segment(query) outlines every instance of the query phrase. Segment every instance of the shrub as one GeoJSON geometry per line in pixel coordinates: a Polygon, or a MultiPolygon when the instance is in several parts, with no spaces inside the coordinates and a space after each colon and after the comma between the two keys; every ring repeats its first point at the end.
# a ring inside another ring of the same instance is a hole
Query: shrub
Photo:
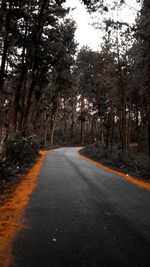
{"type": "Polygon", "coordinates": [[[7,161],[12,162],[18,165],[26,164],[30,163],[30,161],[38,155],[39,148],[38,144],[36,140],[34,140],[34,136],[24,137],[21,136],[19,132],[10,135],[7,142],[7,156],[6,154],[7,161]]]}

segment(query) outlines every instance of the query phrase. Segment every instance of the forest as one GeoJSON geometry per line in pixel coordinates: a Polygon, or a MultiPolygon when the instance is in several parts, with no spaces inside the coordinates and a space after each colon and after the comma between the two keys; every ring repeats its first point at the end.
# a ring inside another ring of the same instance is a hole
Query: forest
{"type": "MultiPolygon", "coordinates": [[[[136,173],[142,169],[142,177],[149,179],[150,167],[150,2],[146,0],[137,1],[141,6],[134,25],[106,19],[99,27],[103,27],[104,35],[100,52],[93,51],[88,47],[82,47],[79,51],[75,36],[76,25],[73,20],[68,18],[69,8],[64,7],[65,0],[0,0],[0,7],[0,165],[0,178],[2,179],[12,172],[12,162],[19,169],[24,160],[29,164],[33,156],[37,155],[39,149],[56,146],[87,146],[83,153],[91,157],[104,160],[106,155],[110,157],[115,157],[113,163],[116,167],[120,157],[126,156],[130,161],[134,161],[132,168],[136,169],[136,173]]],[[[109,5],[104,5],[104,1],[90,0],[82,2],[90,13],[99,12],[99,17],[110,10],[112,2],[118,9],[124,6],[126,1],[107,1],[109,5]]],[[[120,167],[126,163],[121,163],[120,167]]]]}

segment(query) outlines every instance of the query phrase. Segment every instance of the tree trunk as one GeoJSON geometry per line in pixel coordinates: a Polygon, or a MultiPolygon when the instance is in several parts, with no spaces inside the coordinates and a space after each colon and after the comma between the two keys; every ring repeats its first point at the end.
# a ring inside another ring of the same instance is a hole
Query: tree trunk
{"type": "Polygon", "coordinates": [[[0,34],[2,30],[2,29],[5,16],[6,8],[6,0],[2,0],[0,11],[0,34]]]}
{"type": "Polygon", "coordinates": [[[31,86],[30,84],[27,100],[25,110],[23,116],[23,120],[21,130],[22,134],[25,135],[25,132],[27,127],[27,123],[30,107],[31,100],[34,89],[37,82],[37,76],[36,72],[38,61],[38,47],[40,43],[42,33],[44,25],[45,25],[48,9],[48,7],[50,0],[44,0],[39,13],[38,20],[37,30],[34,37],[34,40],[30,53],[33,54],[32,69],[32,75],[31,86]]]}
{"type": "Polygon", "coordinates": [[[11,121],[11,117],[13,106],[11,106],[10,111],[8,117],[4,120],[4,124],[2,128],[2,132],[0,146],[0,154],[3,160],[4,159],[6,158],[7,141],[9,133],[10,125],[11,121]]]}
{"type": "Polygon", "coordinates": [[[110,112],[108,112],[107,119],[107,127],[106,140],[106,146],[108,149],[109,141],[109,137],[110,123],[110,112]]]}
{"type": "Polygon", "coordinates": [[[130,122],[131,118],[130,113],[130,108],[129,106],[129,111],[128,124],[128,130],[127,131],[128,133],[127,144],[128,149],[130,145],[130,122]]]}
{"type": "MultiPolygon", "coordinates": [[[[5,20],[6,20],[5,23],[5,29],[4,42],[2,56],[1,62],[0,77],[0,96],[2,93],[3,89],[3,85],[5,73],[5,67],[7,55],[8,48],[9,46],[9,42],[11,41],[9,37],[7,36],[9,35],[11,19],[8,11],[5,12],[7,12],[5,20]]],[[[11,9],[12,5],[11,0],[9,3],[9,10],[11,9]]],[[[6,2],[4,1],[2,3],[5,7],[6,2]]],[[[2,12],[2,9],[1,10],[2,12]]],[[[12,37],[13,39],[13,36],[12,37]]]]}
{"type": "Polygon", "coordinates": [[[2,128],[2,132],[0,146],[0,154],[3,160],[5,160],[6,156],[7,141],[9,132],[9,126],[8,124],[6,125],[2,128]]]}
{"type": "Polygon", "coordinates": [[[94,115],[92,116],[91,129],[91,142],[94,142],[95,133],[94,130],[94,115]]]}
{"type": "Polygon", "coordinates": [[[122,149],[126,149],[127,147],[127,135],[126,118],[126,102],[125,85],[123,79],[122,67],[121,65],[120,56],[119,45],[118,36],[117,38],[117,52],[118,62],[119,78],[119,88],[122,96],[121,99],[121,106],[122,110],[121,119],[121,137],[122,149]]]}
{"type": "Polygon", "coordinates": [[[135,99],[135,105],[136,111],[135,109],[136,123],[136,141],[139,149],[139,114],[138,99],[138,93],[137,88],[135,94],[136,94],[135,99]]]}
{"type": "Polygon", "coordinates": [[[44,132],[44,145],[46,148],[47,144],[47,137],[49,125],[49,118],[47,118],[46,122],[46,126],[44,132]]]}
{"type": "MultiPolygon", "coordinates": [[[[20,132],[21,128],[21,123],[23,114],[24,106],[25,95],[26,87],[27,78],[28,66],[27,61],[25,64],[25,58],[26,56],[25,51],[26,49],[25,44],[27,36],[28,28],[28,20],[25,26],[24,43],[24,45],[22,51],[22,57],[21,64],[22,64],[20,76],[19,82],[15,90],[14,115],[14,129],[16,132],[16,127],[20,132]],[[19,110],[19,103],[19,102],[21,99],[20,108],[19,110]],[[20,94],[22,90],[22,96],[21,98],[20,94]],[[21,112],[20,110],[21,108],[22,110],[21,112]]],[[[28,13],[30,7],[28,5],[28,13]]]]}
{"type": "Polygon", "coordinates": [[[5,70],[5,66],[7,54],[8,46],[8,32],[6,32],[4,42],[4,46],[3,51],[1,64],[0,75],[0,95],[2,94],[3,90],[4,76],[5,70]]]}
{"type": "Polygon", "coordinates": [[[83,121],[81,121],[81,146],[84,146],[84,134],[85,126],[85,122],[83,121]]]}
{"type": "Polygon", "coordinates": [[[29,93],[27,99],[27,101],[25,109],[23,116],[23,120],[21,128],[21,131],[22,135],[25,135],[26,130],[27,126],[27,122],[30,108],[32,93],[33,93],[36,81],[35,82],[35,77],[33,77],[33,79],[31,83],[31,85],[29,89],[29,93]]]}
{"type": "Polygon", "coordinates": [[[71,143],[73,146],[74,143],[74,139],[73,141],[74,135],[74,110],[72,110],[71,119],[71,143]]]}
{"type": "Polygon", "coordinates": [[[53,145],[54,134],[56,122],[59,112],[59,107],[61,99],[59,96],[57,99],[57,103],[56,112],[55,112],[53,120],[51,124],[50,135],[50,145],[53,145]]]}
{"type": "Polygon", "coordinates": [[[112,122],[111,135],[111,149],[113,147],[114,141],[114,112],[111,117],[112,117],[112,122]]]}
{"type": "Polygon", "coordinates": [[[66,111],[64,112],[63,121],[63,139],[66,145],[67,141],[67,118],[66,111]]]}
{"type": "MultiPolygon", "coordinates": [[[[81,118],[81,146],[84,146],[84,142],[85,130],[85,122],[84,118],[81,118]]],[[[85,97],[81,96],[81,115],[84,110],[84,98],[85,97]]]]}
{"type": "Polygon", "coordinates": [[[147,95],[147,120],[148,134],[148,154],[150,157],[150,90],[147,95]]]}
{"type": "Polygon", "coordinates": [[[25,95],[26,91],[27,77],[27,71],[24,75],[24,80],[22,88],[22,95],[20,101],[20,108],[18,114],[17,130],[20,131],[21,131],[21,128],[23,120],[23,116],[25,104],[25,95]]]}
{"type": "Polygon", "coordinates": [[[101,120],[101,141],[104,145],[105,142],[104,137],[104,127],[102,119],[101,120]]]}

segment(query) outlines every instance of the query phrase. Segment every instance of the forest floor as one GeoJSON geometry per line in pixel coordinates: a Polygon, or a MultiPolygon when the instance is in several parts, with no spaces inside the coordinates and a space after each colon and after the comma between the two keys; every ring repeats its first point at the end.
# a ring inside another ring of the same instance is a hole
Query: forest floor
{"type": "MultiPolygon", "coordinates": [[[[28,173],[28,172],[33,165],[35,164],[36,160],[40,157],[39,150],[34,153],[31,152],[30,157],[27,152],[27,154],[21,162],[19,165],[17,160],[11,161],[9,160],[11,159],[7,159],[4,161],[0,160],[0,206],[2,205],[10,199],[12,198],[12,195],[17,185],[21,182],[22,178],[22,175],[28,173]]],[[[49,146],[41,148],[41,150],[50,150],[61,147],[59,146],[49,146]]]]}
{"type": "Polygon", "coordinates": [[[80,154],[89,158],[106,166],[110,168],[124,173],[145,181],[150,182],[150,158],[144,154],[137,151],[137,148],[131,148],[127,150],[123,151],[124,150],[119,149],[115,146],[111,148],[111,147],[107,149],[105,145],[104,144],[100,142],[95,142],[97,143],[91,144],[86,146],[80,150],[80,154]]]}

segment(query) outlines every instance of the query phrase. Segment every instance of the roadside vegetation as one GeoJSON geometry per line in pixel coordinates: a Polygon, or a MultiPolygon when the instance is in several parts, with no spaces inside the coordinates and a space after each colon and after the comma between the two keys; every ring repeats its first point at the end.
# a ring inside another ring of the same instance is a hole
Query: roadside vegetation
{"type": "Polygon", "coordinates": [[[104,166],[108,166],[112,169],[120,171],[125,173],[126,174],[145,180],[150,183],[150,158],[143,153],[138,152],[136,148],[129,148],[128,150],[124,150],[120,149],[116,146],[115,146],[108,148],[102,143],[101,142],[97,142],[92,144],[91,144],[84,147],[84,148],[80,150],[80,154],[94,160],[94,161],[102,163],[104,166]]]}
{"type": "Polygon", "coordinates": [[[34,163],[34,159],[39,155],[39,148],[38,143],[34,140],[32,136],[26,137],[22,137],[18,134],[12,134],[14,135],[10,135],[7,141],[7,147],[8,147],[6,156],[7,160],[3,161],[1,158],[0,163],[0,180],[3,184],[8,182],[12,183],[18,174],[25,171],[25,167],[26,168],[30,166],[34,163]]]}
{"type": "Polygon", "coordinates": [[[30,169],[36,162],[39,157],[41,157],[40,153],[40,150],[46,150],[46,151],[62,147],[58,145],[46,146],[42,145],[44,144],[39,144],[37,140],[36,141],[35,136],[22,137],[19,131],[14,134],[11,134],[7,140],[7,149],[6,160],[2,160],[2,158],[0,158],[0,207],[4,202],[8,201],[16,187],[24,178],[24,174],[28,172],[30,169]]]}

